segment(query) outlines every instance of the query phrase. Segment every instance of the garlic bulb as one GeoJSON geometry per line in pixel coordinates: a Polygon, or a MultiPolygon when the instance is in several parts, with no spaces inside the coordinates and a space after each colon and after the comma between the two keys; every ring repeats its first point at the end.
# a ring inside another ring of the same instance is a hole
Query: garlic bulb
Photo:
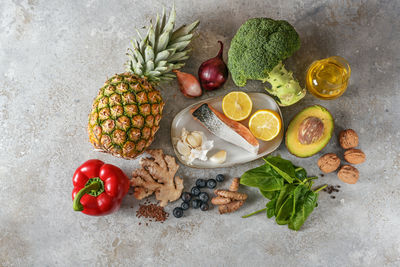
{"type": "Polygon", "coordinates": [[[207,160],[207,152],[213,148],[213,140],[207,141],[207,140],[203,132],[197,131],[190,132],[183,128],[182,131],[181,136],[176,142],[176,147],[177,151],[181,154],[183,160],[186,161],[190,166],[195,159],[199,159],[203,161],[207,160]]]}

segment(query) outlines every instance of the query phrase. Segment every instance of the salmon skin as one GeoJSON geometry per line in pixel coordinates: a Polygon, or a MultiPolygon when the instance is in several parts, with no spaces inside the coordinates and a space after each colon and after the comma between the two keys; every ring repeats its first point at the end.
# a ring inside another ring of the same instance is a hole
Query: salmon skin
{"type": "Polygon", "coordinates": [[[242,148],[252,153],[257,154],[259,148],[259,144],[256,138],[252,134],[249,129],[240,123],[232,120],[228,118],[223,114],[216,110],[212,107],[206,103],[196,108],[192,112],[192,116],[202,124],[206,128],[212,133],[222,139],[226,141],[242,148]]]}

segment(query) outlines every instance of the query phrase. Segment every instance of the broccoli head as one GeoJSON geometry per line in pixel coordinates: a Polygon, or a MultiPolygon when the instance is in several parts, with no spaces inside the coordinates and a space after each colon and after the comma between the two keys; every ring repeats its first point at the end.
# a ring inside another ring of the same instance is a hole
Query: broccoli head
{"type": "Polygon", "coordinates": [[[271,88],[266,88],[269,93],[273,95],[280,105],[285,106],[293,104],[305,96],[305,89],[302,89],[297,81],[293,78],[292,73],[287,71],[281,61],[291,56],[294,52],[300,48],[300,41],[299,36],[293,26],[286,21],[267,18],[254,18],[247,21],[241,26],[232,40],[228,55],[228,66],[235,84],[239,86],[245,86],[248,80],[260,80],[264,82],[268,81],[271,85],[271,88]]]}

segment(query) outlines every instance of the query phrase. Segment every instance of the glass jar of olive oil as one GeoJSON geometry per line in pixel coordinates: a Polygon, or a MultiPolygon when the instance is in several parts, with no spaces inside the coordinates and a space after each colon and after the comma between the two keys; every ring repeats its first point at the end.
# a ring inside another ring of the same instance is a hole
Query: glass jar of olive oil
{"type": "Polygon", "coordinates": [[[313,62],[308,69],[306,79],[306,84],[309,91],[312,94],[317,98],[327,100],[334,99],[340,96],[346,91],[351,72],[350,67],[348,63],[344,58],[337,56],[331,57],[313,62]]]}

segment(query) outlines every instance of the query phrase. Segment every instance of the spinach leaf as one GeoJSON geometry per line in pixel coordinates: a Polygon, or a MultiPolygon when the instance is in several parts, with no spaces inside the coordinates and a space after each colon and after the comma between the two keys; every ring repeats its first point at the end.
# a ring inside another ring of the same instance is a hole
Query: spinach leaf
{"type": "Polygon", "coordinates": [[[266,191],[273,191],[281,189],[284,183],[284,181],[282,177],[268,165],[264,163],[264,165],[258,167],[247,171],[241,176],[240,183],[244,185],[253,187],[257,187],[261,190],[266,191]]]}
{"type": "Polygon", "coordinates": [[[259,188],[261,194],[269,200],[265,208],[241,217],[246,218],[261,212],[266,212],[267,217],[271,218],[275,216],[276,223],[281,225],[288,224],[288,228],[294,230],[298,231],[317,205],[318,195],[318,191],[322,190],[326,185],[321,187],[314,192],[312,188],[314,181],[317,177],[307,177],[307,173],[304,168],[293,165],[290,161],[277,157],[270,156],[265,159],[265,164],[256,168],[249,170],[242,175],[240,183],[245,185],[259,188]]]}
{"type": "Polygon", "coordinates": [[[270,166],[281,176],[289,183],[292,183],[294,179],[295,175],[295,169],[293,164],[288,160],[283,159],[279,157],[268,156],[268,157],[264,159],[266,163],[270,166]]]}
{"type": "Polygon", "coordinates": [[[288,197],[291,193],[292,195],[293,189],[294,191],[296,187],[294,185],[290,184],[285,184],[280,191],[276,202],[276,210],[277,212],[288,197]]]}
{"type": "Polygon", "coordinates": [[[306,177],[307,179],[307,173],[305,169],[301,167],[296,167],[295,165],[295,177],[301,180],[302,182],[306,177]]]}
{"type": "Polygon", "coordinates": [[[275,196],[275,194],[279,195],[279,190],[273,191],[267,191],[260,189],[259,189],[261,194],[266,198],[270,200],[272,200],[275,196]]]}
{"type": "Polygon", "coordinates": [[[294,198],[293,205],[293,215],[295,214],[297,206],[301,206],[304,201],[305,196],[307,195],[310,190],[307,186],[303,184],[300,184],[294,189],[293,194],[294,198]]]}
{"type": "Polygon", "coordinates": [[[298,202],[296,206],[296,210],[292,217],[291,218],[288,224],[288,228],[293,230],[298,231],[312,212],[317,205],[318,197],[318,193],[312,192],[314,191],[309,190],[305,195],[302,200],[298,202]]]}
{"type": "Polygon", "coordinates": [[[292,191],[279,208],[279,209],[276,215],[276,220],[277,224],[282,225],[289,223],[290,219],[292,215],[294,202],[293,193],[293,191],[292,191]]]}
{"type": "Polygon", "coordinates": [[[276,203],[279,193],[276,192],[274,197],[266,204],[266,210],[267,208],[266,213],[268,218],[270,218],[276,215],[275,214],[276,203]]]}

